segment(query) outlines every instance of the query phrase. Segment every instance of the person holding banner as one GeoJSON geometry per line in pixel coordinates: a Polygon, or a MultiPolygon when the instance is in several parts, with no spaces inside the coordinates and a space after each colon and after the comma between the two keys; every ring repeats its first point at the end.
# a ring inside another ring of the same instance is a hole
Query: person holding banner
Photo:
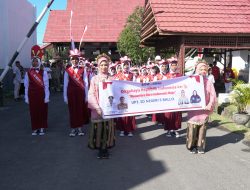
{"type": "Polygon", "coordinates": [[[47,72],[42,69],[41,68],[41,62],[39,58],[37,57],[33,57],[32,62],[32,66],[25,75],[24,81],[25,91],[25,102],[29,105],[31,121],[31,125],[33,132],[32,131],[32,136],[40,135],[40,136],[45,134],[45,129],[48,128],[48,118],[47,120],[48,112],[48,105],[50,93],[49,90],[49,81],[48,77],[47,72]]]}
{"type": "Polygon", "coordinates": [[[83,131],[82,132],[82,128],[84,124],[88,124],[89,117],[88,112],[87,102],[88,84],[88,77],[84,67],[80,67],[78,64],[79,62],[80,52],[76,49],[72,50],[70,50],[70,57],[72,65],[66,68],[64,75],[64,102],[68,105],[71,131],[69,135],[71,137],[75,137],[76,135],[81,136],[85,135],[83,131]]]}
{"type": "MultiPolygon", "coordinates": [[[[109,72],[109,67],[110,59],[106,54],[102,54],[97,57],[98,71],[99,69],[98,75],[94,76],[91,81],[90,87],[88,95],[88,106],[91,110],[91,125],[89,134],[89,138],[88,147],[92,149],[99,149],[98,155],[97,158],[100,159],[109,158],[109,155],[108,148],[115,146],[115,129],[113,119],[103,119],[102,116],[102,110],[99,104],[99,96],[101,96],[101,94],[99,94],[99,83],[102,82],[109,82],[113,79],[112,78],[108,72],[109,72]]],[[[112,107],[114,98],[113,96],[109,96],[109,103],[112,107]]]]}
{"type": "MultiPolygon", "coordinates": [[[[118,128],[120,131],[120,136],[122,137],[126,135],[126,134],[130,137],[134,136],[132,132],[135,130],[136,126],[136,123],[135,116],[128,116],[126,117],[117,118],[117,119],[116,123],[118,128]]],[[[115,78],[116,80],[120,80],[131,81],[133,80],[133,75],[130,71],[130,66],[131,60],[126,56],[122,58],[121,57],[122,69],[122,73],[118,74],[115,78]]]]}
{"type": "Polygon", "coordinates": [[[201,110],[189,111],[187,116],[188,120],[187,125],[187,137],[186,146],[188,150],[192,153],[198,153],[203,154],[205,153],[206,131],[206,124],[208,120],[209,115],[212,113],[216,102],[216,93],[213,84],[208,80],[206,76],[208,71],[208,65],[205,61],[201,61],[197,63],[196,68],[195,70],[196,74],[203,76],[204,82],[205,96],[206,106],[204,110],[201,110]]]}
{"type": "MultiPolygon", "coordinates": [[[[182,113],[180,112],[166,112],[164,115],[164,130],[167,130],[166,136],[170,137],[174,137],[178,138],[179,137],[179,133],[176,131],[181,128],[182,117],[182,113]]],[[[169,60],[170,69],[169,73],[166,74],[166,78],[169,79],[177,78],[183,76],[177,71],[178,65],[177,66],[177,61],[176,59],[173,59],[169,60]]]]}

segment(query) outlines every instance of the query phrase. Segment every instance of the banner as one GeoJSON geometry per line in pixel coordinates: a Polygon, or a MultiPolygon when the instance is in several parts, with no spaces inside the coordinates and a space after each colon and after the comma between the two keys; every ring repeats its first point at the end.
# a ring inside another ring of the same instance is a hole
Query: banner
{"type": "Polygon", "coordinates": [[[197,110],[205,108],[205,103],[204,84],[203,77],[196,75],[198,76],[185,76],[172,79],[168,80],[157,81],[149,83],[140,83],[128,81],[122,81],[114,80],[110,82],[101,82],[99,85],[99,102],[103,112],[103,118],[112,118],[137,115],[166,112],[184,111],[191,110],[197,110]]]}

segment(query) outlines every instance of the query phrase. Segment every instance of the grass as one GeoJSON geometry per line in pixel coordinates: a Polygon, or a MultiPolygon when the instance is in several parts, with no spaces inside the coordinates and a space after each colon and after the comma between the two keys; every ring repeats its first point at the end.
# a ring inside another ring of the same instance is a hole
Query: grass
{"type": "Polygon", "coordinates": [[[250,128],[247,127],[242,125],[238,125],[234,123],[231,119],[224,117],[216,113],[213,113],[210,117],[210,125],[216,127],[220,126],[221,127],[230,131],[234,133],[237,133],[244,134],[246,140],[250,141],[250,128]]]}

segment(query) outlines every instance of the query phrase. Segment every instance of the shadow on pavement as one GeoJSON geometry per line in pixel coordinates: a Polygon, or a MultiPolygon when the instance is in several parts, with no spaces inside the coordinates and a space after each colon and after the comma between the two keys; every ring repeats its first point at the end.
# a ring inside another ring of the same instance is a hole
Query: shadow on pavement
{"type": "Polygon", "coordinates": [[[63,102],[62,94],[51,97],[49,108],[49,127],[46,136],[31,136],[31,130],[28,106],[23,103],[18,104],[6,110],[2,110],[0,117],[1,121],[0,142],[0,177],[1,181],[0,185],[0,189],[37,190],[68,190],[89,189],[87,190],[106,189],[118,189],[123,190],[130,189],[148,182],[168,171],[161,161],[157,161],[153,160],[149,153],[150,148],[163,144],[160,137],[150,142],[146,142],[137,134],[132,138],[125,137],[124,139],[117,138],[117,144],[111,151],[112,157],[108,160],[98,160],[96,157],[98,151],[87,149],[87,144],[88,136],[71,138],[67,135],[69,131],[67,106],[63,102]]]}
{"type": "MultiPolygon", "coordinates": [[[[117,144],[111,151],[111,159],[107,160],[98,160],[96,157],[98,151],[87,149],[87,144],[88,136],[71,138],[68,135],[69,131],[69,127],[67,106],[63,102],[62,94],[52,95],[49,107],[49,126],[48,133],[44,136],[31,137],[31,132],[28,106],[23,103],[19,103],[12,106],[5,110],[1,110],[0,118],[1,122],[0,141],[0,189],[37,190],[68,190],[89,189],[87,190],[106,189],[116,189],[123,190],[135,188],[140,185],[140,187],[159,176],[169,171],[168,166],[164,165],[162,161],[154,160],[150,150],[162,146],[186,144],[185,136],[186,130],[184,128],[180,130],[181,138],[167,138],[162,126],[153,125],[146,117],[138,117],[137,122],[138,126],[134,138],[124,137],[122,138],[117,136],[117,144]],[[158,130],[162,130],[159,136],[158,130]]],[[[207,151],[213,150],[229,143],[236,143],[243,139],[243,135],[228,133],[222,136],[207,137],[207,151]]]]}
{"type": "Polygon", "coordinates": [[[218,127],[219,129],[227,132],[226,134],[221,136],[217,136],[207,137],[206,140],[207,144],[206,146],[206,150],[207,152],[225,145],[228,144],[233,144],[237,143],[242,140],[244,139],[244,134],[242,133],[246,131],[240,131],[236,133],[230,132],[226,129],[220,126],[224,125],[222,124],[231,123],[229,122],[225,122],[223,123],[218,120],[214,120],[208,123],[208,130],[214,127],[218,127]]]}

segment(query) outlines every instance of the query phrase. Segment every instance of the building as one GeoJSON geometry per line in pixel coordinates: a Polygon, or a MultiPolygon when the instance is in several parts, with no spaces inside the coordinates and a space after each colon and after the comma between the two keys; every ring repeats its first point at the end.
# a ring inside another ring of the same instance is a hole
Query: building
{"type": "Polygon", "coordinates": [[[232,68],[236,69],[238,73],[239,79],[243,80],[250,83],[250,74],[249,76],[250,70],[250,50],[235,50],[237,51],[232,51],[232,68]]]}
{"type": "MultiPolygon", "coordinates": [[[[1,25],[0,32],[0,44],[1,42],[0,51],[0,74],[2,71],[8,63],[20,44],[35,21],[36,19],[36,8],[30,3],[26,0],[0,0],[0,21],[1,25]]],[[[36,36],[36,32],[34,32],[21,51],[16,60],[19,60],[24,67],[26,68],[30,67],[31,51],[31,47],[37,43],[36,36]]],[[[11,88],[12,80],[12,76],[10,71],[6,76],[4,80],[5,87],[11,88]]]]}
{"type": "MultiPolygon", "coordinates": [[[[0,50],[0,69],[3,69],[8,63],[11,58],[31,27],[34,23],[36,19],[36,8],[30,3],[26,0],[2,0],[0,3],[0,22],[2,27],[0,29],[0,39],[1,43],[0,50]],[[20,4],[22,8],[20,10],[20,4]]],[[[20,60],[24,67],[30,67],[31,51],[31,47],[37,43],[36,37],[36,32],[34,32],[23,48],[19,55],[18,54],[17,60],[20,60]]]]}
{"type": "Polygon", "coordinates": [[[88,28],[83,39],[83,42],[80,50],[84,52],[86,58],[94,59],[99,53],[107,53],[111,54],[112,59],[117,59],[120,57],[117,51],[116,44],[120,33],[123,29],[126,23],[126,19],[133,11],[137,6],[144,6],[145,0],[121,0],[117,1],[105,0],[68,0],[66,10],[55,10],[51,11],[49,17],[43,42],[48,43],[52,43],[55,48],[60,50],[65,47],[70,47],[70,20],[71,10],[73,11],[72,24],[72,34],[73,38],[76,43],[77,49],[85,26],[88,28]]]}
{"type": "MultiPolygon", "coordinates": [[[[200,49],[204,48],[209,49],[221,49],[220,56],[224,58],[224,64],[229,63],[236,67],[241,67],[246,64],[249,69],[249,62],[250,38],[250,5],[248,0],[240,0],[236,1],[232,0],[208,1],[186,0],[174,0],[174,4],[172,0],[146,0],[141,39],[141,45],[156,47],[157,52],[160,53],[160,50],[164,48],[174,48],[178,54],[178,58],[182,72],[184,71],[184,62],[187,52],[192,48],[200,49]],[[245,50],[240,52],[243,64],[237,63],[233,64],[233,52],[237,50],[245,50]],[[226,59],[229,54],[229,60],[226,59]]],[[[201,52],[200,53],[205,54],[205,52],[201,52]]]]}

